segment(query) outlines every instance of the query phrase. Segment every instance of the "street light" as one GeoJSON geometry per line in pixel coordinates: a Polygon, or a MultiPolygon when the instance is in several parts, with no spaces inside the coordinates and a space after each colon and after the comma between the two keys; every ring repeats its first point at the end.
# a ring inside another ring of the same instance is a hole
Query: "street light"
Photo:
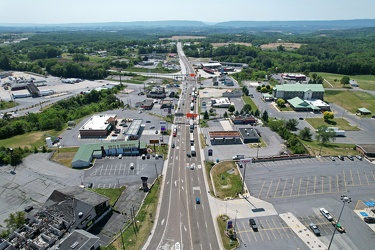
{"type": "Polygon", "coordinates": [[[328,248],[328,250],[330,249],[334,236],[337,229],[337,226],[340,220],[344,207],[346,203],[351,203],[351,198],[347,197],[349,196],[343,195],[342,194],[341,199],[343,203],[343,205],[340,213],[332,235],[328,248]]]}

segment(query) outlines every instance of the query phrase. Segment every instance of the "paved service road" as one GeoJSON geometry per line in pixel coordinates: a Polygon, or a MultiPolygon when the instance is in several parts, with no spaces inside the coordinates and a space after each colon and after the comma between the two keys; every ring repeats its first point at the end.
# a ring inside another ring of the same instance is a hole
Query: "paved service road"
{"type": "MultiPolygon", "coordinates": [[[[170,139],[170,144],[175,143],[175,148],[171,148],[168,157],[167,164],[164,175],[164,184],[160,207],[160,211],[152,237],[147,244],[147,249],[175,249],[179,244],[182,249],[219,249],[208,201],[207,192],[204,181],[204,176],[200,151],[198,129],[194,128],[194,142],[196,149],[196,156],[188,157],[187,154],[191,152],[190,137],[189,119],[185,118],[180,118],[179,123],[173,125],[177,130],[177,136],[170,139]],[[197,204],[196,198],[200,198],[200,204],[197,204]]],[[[186,87],[179,103],[180,110],[185,113],[190,113],[190,106],[191,98],[189,94],[196,85],[196,81],[190,80],[186,87]]],[[[182,51],[181,45],[179,42],[178,49],[181,61],[181,65],[189,65],[186,73],[194,72],[193,71],[182,51]]]]}

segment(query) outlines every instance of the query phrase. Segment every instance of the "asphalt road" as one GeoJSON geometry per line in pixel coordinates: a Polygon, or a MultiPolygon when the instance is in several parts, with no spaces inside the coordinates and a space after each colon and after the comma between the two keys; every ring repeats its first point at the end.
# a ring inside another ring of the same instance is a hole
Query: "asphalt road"
{"type": "MultiPolygon", "coordinates": [[[[151,238],[147,245],[147,249],[177,249],[179,245],[181,249],[219,249],[208,201],[207,192],[204,182],[204,176],[197,129],[194,130],[194,140],[196,145],[197,153],[195,157],[188,157],[186,153],[190,153],[190,138],[189,121],[187,118],[185,123],[176,124],[178,133],[177,136],[170,139],[170,143],[175,143],[175,148],[171,148],[167,162],[163,190],[158,219],[151,238]],[[200,204],[196,204],[196,198],[200,198],[200,204]]],[[[188,65],[186,58],[182,53],[181,45],[179,43],[179,52],[183,65],[188,65]]],[[[190,93],[192,87],[196,85],[196,80],[188,83],[186,92],[190,93]]],[[[180,107],[183,112],[190,113],[190,105],[185,105],[180,107]]],[[[188,93],[181,96],[187,104],[190,102],[188,93]]],[[[187,71],[191,72],[191,68],[187,71]]]]}

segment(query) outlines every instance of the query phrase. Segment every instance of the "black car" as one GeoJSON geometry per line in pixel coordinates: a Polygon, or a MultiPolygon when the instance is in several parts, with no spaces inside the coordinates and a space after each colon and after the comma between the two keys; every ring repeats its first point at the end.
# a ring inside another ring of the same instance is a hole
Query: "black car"
{"type": "Polygon", "coordinates": [[[347,158],[352,161],[354,161],[354,157],[351,155],[347,155],[347,158]]]}
{"type": "Polygon", "coordinates": [[[253,230],[256,231],[258,230],[258,228],[254,219],[249,219],[249,223],[253,230]]]}
{"type": "Polygon", "coordinates": [[[147,120],[146,123],[151,123],[151,121],[147,120]]]}
{"type": "Polygon", "coordinates": [[[375,222],[375,217],[366,217],[365,216],[364,221],[369,224],[374,224],[375,222]]]}
{"type": "Polygon", "coordinates": [[[26,212],[31,212],[29,211],[33,210],[33,206],[26,206],[24,210],[26,212]]]}
{"type": "Polygon", "coordinates": [[[321,233],[320,230],[315,224],[312,223],[311,222],[309,226],[316,236],[320,236],[321,233]]]}
{"type": "Polygon", "coordinates": [[[344,161],[344,157],[340,155],[336,156],[341,160],[344,161]]]}

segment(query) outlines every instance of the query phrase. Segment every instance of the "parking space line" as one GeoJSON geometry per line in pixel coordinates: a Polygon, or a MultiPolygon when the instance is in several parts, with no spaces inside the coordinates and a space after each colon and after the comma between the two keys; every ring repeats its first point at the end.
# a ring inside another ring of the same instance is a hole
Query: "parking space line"
{"type": "Polygon", "coordinates": [[[354,182],[353,175],[351,170],[350,168],[350,173],[352,182],[352,186],[354,186],[354,182]]]}
{"type": "Polygon", "coordinates": [[[308,188],[309,178],[308,176],[306,183],[306,196],[308,193],[308,188]]]}
{"type": "Polygon", "coordinates": [[[265,184],[265,180],[264,179],[263,184],[258,195],[258,199],[259,199],[262,192],[263,188],[265,184]]]}
{"type": "MultiPolygon", "coordinates": [[[[251,235],[254,237],[255,241],[259,241],[258,240],[256,235],[253,231],[251,235]]],[[[260,235],[262,239],[261,239],[263,242],[263,238],[261,234],[257,234],[260,235]]],[[[257,231],[260,232],[260,230],[257,231]]]]}
{"type": "Polygon", "coordinates": [[[320,177],[322,178],[322,195],[324,192],[324,176],[320,177]]]}
{"type": "Polygon", "coordinates": [[[300,194],[300,190],[302,181],[302,176],[300,179],[299,189],[298,187],[298,192],[297,196],[301,195],[300,194]]]}
{"type": "Polygon", "coordinates": [[[266,193],[266,198],[270,197],[268,196],[269,194],[269,192],[272,186],[273,180],[272,178],[267,194],[266,193]]]}
{"type": "Polygon", "coordinates": [[[375,182],[374,172],[372,169],[371,173],[372,171],[372,177],[375,182]]]}
{"type": "Polygon", "coordinates": [[[289,197],[290,195],[291,197],[293,190],[295,178],[293,178],[292,185],[290,193],[289,197]]]}
{"type": "Polygon", "coordinates": [[[357,168],[358,181],[359,179],[360,186],[362,186],[362,182],[360,176],[359,171],[357,168]]]}
{"type": "Polygon", "coordinates": [[[271,231],[275,239],[277,239],[276,234],[275,236],[274,230],[269,223],[269,222],[267,219],[266,221],[269,227],[268,229],[271,231]]]}
{"type": "Polygon", "coordinates": [[[280,232],[281,229],[280,229],[274,220],[275,219],[271,219],[273,225],[281,239],[283,239],[283,238],[280,232]]]}
{"type": "Polygon", "coordinates": [[[344,184],[345,190],[347,193],[347,185],[346,180],[345,171],[343,170],[344,184]]]}
{"type": "Polygon", "coordinates": [[[367,184],[368,185],[370,185],[369,182],[367,175],[365,170],[364,169],[364,174],[366,178],[367,184]]]}
{"type": "Polygon", "coordinates": [[[279,186],[280,180],[280,178],[279,178],[277,186],[275,192],[274,197],[276,197],[277,191],[279,186]]]}
{"type": "Polygon", "coordinates": [[[269,241],[270,240],[271,240],[269,236],[268,237],[267,229],[263,229],[265,230],[262,230],[266,235],[269,241]]]}
{"type": "Polygon", "coordinates": [[[282,193],[282,195],[280,196],[284,197],[284,194],[285,190],[288,180],[289,179],[286,179],[282,193]]]}
{"type": "Polygon", "coordinates": [[[316,179],[317,176],[314,176],[314,186],[313,191],[314,189],[314,195],[316,192],[316,181],[317,177],[316,179]]]}
{"type": "Polygon", "coordinates": [[[338,192],[340,192],[339,186],[338,175],[336,175],[336,183],[338,192]]]}

